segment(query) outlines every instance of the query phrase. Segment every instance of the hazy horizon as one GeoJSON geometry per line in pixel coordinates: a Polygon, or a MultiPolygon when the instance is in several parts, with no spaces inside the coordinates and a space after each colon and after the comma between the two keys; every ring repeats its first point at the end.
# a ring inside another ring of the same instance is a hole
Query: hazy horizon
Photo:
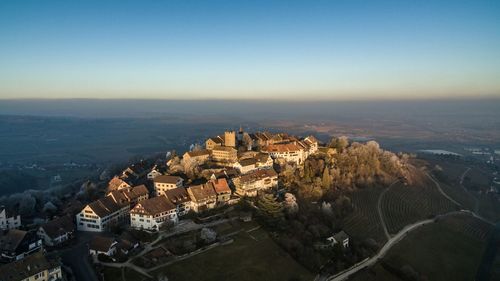
{"type": "Polygon", "coordinates": [[[129,98],[172,99],[263,99],[324,100],[415,99],[500,97],[500,37],[499,20],[500,6],[498,1],[443,1],[430,2],[388,1],[367,2],[359,1],[287,1],[286,5],[279,1],[164,1],[91,1],[62,3],[47,1],[1,1],[0,8],[0,99],[21,98],[129,98]]]}

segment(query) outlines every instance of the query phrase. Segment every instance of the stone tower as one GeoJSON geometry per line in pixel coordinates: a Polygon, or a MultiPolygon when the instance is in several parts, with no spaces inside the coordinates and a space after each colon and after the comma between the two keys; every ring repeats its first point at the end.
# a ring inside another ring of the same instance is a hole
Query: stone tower
{"type": "Polygon", "coordinates": [[[236,133],[233,131],[226,131],[224,134],[224,145],[228,147],[235,147],[236,145],[236,133]]]}

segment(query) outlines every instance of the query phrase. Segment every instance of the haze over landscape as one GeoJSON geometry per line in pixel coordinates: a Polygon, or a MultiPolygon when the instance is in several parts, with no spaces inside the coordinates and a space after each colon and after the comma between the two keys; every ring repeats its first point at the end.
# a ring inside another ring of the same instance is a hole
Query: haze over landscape
{"type": "Polygon", "coordinates": [[[194,280],[359,281],[500,280],[500,1],[488,0],[391,1],[327,0],[303,1],[201,1],[197,0],[143,1],[43,1],[0,1],[0,281],[42,280],[87,281],[189,281],[194,280]]]}

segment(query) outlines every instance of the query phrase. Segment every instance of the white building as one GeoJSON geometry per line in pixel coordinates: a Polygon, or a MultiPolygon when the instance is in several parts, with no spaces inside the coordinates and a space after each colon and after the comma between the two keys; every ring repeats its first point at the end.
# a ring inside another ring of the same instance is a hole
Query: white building
{"type": "Polygon", "coordinates": [[[162,175],[162,173],[158,170],[156,164],[147,175],[147,179],[152,180],[158,176],[162,175]]]}
{"type": "Polygon", "coordinates": [[[160,175],[162,176],[155,177],[153,181],[154,181],[154,188],[157,196],[164,195],[165,191],[171,189],[182,187],[183,183],[183,179],[181,177],[168,175],[160,175]]]}
{"type": "Polygon", "coordinates": [[[182,187],[178,188],[172,189],[165,191],[165,195],[176,207],[178,216],[182,216],[188,214],[191,209],[192,204],[191,199],[185,187],[182,187]]]}
{"type": "Polygon", "coordinates": [[[112,197],[108,196],[86,205],[76,216],[77,226],[78,231],[83,231],[102,232],[108,230],[111,225],[128,222],[130,205],[128,203],[122,204],[114,201],[112,197]]]}
{"type": "Polygon", "coordinates": [[[248,196],[252,197],[257,195],[259,190],[266,190],[278,186],[278,176],[276,172],[272,169],[264,169],[262,170],[256,170],[240,176],[233,179],[234,184],[236,188],[236,193],[241,196],[248,196]]]}
{"type": "Polygon", "coordinates": [[[0,230],[13,229],[15,229],[21,226],[21,219],[20,215],[15,215],[9,216],[6,209],[4,207],[0,207],[0,230]]]}
{"type": "Polygon", "coordinates": [[[130,216],[131,226],[138,229],[157,230],[163,225],[171,223],[174,224],[178,223],[177,209],[175,205],[165,196],[161,195],[150,199],[139,202],[130,212],[130,216]]]}
{"type": "Polygon", "coordinates": [[[273,159],[283,159],[287,162],[294,162],[298,164],[302,164],[307,157],[307,153],[304,148],[296,143],[281,143],[279,144],[271,144],[262,148],[262,152],[268,153],[273,159]]]}
{"type": "Polygon", "coordinates": [[[332,246],[336,244],[341,244],[343,248],[345,248],[349,247],[349,236],[343,231],[341,231],[337,233],[326,239],[332,246]]]}

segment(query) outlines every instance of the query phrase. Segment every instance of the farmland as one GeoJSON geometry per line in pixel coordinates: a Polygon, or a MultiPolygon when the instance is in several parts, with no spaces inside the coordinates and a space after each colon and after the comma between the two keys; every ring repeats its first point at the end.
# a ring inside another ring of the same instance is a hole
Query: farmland
{"type": "Polygon", "coordinates": [[[364,270],[353,276],[351,280],[400,280],[409,276],[425,277],[429,280],[473,280],[477,271],[483,250],[486,245],[486,240],[491,230],[490,226],[468,215],[457,215],[442,219],[435,223],[424,226],[412,232],[404,239],[393,247],[382,261],[369,269],[364,270]]]}
{"type": "Polygon", "coordinates": [[[366,189],[362,189],[349,194],[352,200],[354,207],[354,212],[347,217],[343,222],[344,228],[349,234],[358,239],[361,240],[372,238],[381,245],[386,241],[382,224],[377,211],[377,202],[379,197],[383,190],[383,188],[368,188],[366,189]]]}
{"type": "Polygon", "coordinates": [[[405,186],[401,184],[394,185],[386,193],[382,201],[382,211],[389,233],[394,234],[409,224],[457,209],[455,205],[439,193],[434,184],[427,181],[425,185],[411,186],[405,186]]]}
{"type": "Polygon", "coordinates": [[[156,276],[165,276],[173,281],[194,280],[279,280],[285,281],[294,278],[294,280],[313,280],[313,275],[299,264],[278,246],[274,242],[262,228],[251,232],[241,232],[233,236],[234,242],[227,245],[222,245],[210,250],[190,258],[156,270],[152,274],[156,276]]]}

